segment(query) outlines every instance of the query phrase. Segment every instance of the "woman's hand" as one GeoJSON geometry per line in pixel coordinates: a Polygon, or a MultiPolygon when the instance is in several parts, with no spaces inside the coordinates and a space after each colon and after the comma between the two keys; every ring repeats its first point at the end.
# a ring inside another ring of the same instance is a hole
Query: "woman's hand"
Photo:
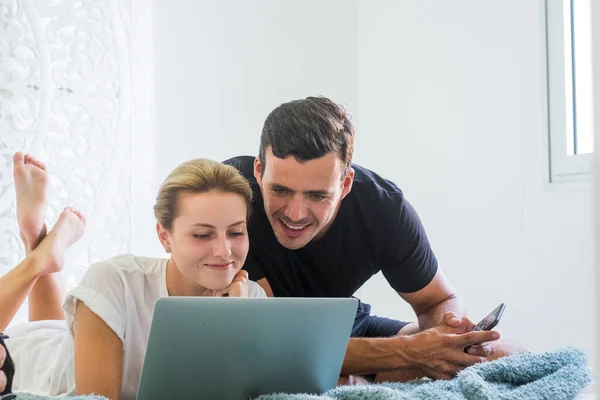
{"type": "Polygon", "coordinates": [[[220,297],[248,297],[248,273],[244,270],[240,270],[234,277],[234,278],[229,286],[221,290],[216,291],[212,291],[211,296],[220,297]]]}

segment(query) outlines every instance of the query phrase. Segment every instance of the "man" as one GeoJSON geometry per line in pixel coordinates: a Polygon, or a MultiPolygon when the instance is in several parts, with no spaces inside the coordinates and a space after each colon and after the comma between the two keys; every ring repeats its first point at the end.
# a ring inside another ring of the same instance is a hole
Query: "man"
{"type": "Polygon", "coordinates": [[[465,317],[465,311],[459,297],[439,268],[417,214],[396,185],[365,168],[352,164],[354,129],[345,109],[326,98],[309,97],[280,105],[268,115],[263,127],[258,158],[238,156],[225,162],[237,168],[250,181],[255,196],[249,230],[251,247],[245,266],[250,278],[260,284],[271,297],[349,297],[375,273],[382,271],[389,284],[411,305],[418,317],[418,325],[371,316],[368,304],[360,303],[341,375],[361,375],[378,374],[377,380],[398,380],[426,375],[433,378],[450,379],[464,367],[483,361],[495,351],[492,345],[474,346],[465,354],[464,346],[493,341],[500,336],[495,332],[464,333],[474,325],[465,317]]]}

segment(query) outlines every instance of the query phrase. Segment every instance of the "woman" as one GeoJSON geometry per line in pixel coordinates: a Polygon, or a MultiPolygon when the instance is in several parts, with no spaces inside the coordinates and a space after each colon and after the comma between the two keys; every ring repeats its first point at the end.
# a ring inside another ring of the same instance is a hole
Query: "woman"
{"type": "Polygon", "coordinates": [[[158,298],[166,296],[212,296],[265,297],[265,293],[256,283],[249,281],[245,271],[241,271],[249,246],[246,228],[252,193],[248,184],[234,168],[208,160],[191,160],[177,167],[164,181],[159,191],[154,209],[158,238],[171,258],[159,259],[123,255],[91,266],[78,286],[70,292],[61,308],[62,297],[56,273],[62,269],[65,250],[82,236],[86,221],[79,211],[69,208],[63,211],[54,227],[47,235],[44,222],[46,175],[44,165],[29,156],[18,153],[14,156],[18,222],[27,251],[26,260],[0,279],[0,331],[6,327],[26,297],[29,296],[30,322],[8,330],[6,343],[17,368],[12,389],[46,395],[71,394],[99,394],[112,399],[133,399],[136,395],[155,302],[158,298]]]}

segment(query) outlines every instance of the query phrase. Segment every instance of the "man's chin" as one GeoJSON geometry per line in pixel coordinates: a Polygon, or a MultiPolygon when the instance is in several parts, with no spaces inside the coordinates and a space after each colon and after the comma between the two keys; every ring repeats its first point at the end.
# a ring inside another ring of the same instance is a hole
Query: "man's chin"
{"type": "Polygon", "coordinates": [[[302,236],[297,238],[291,238],[283,232],[279,231],[275,235],[280,245],[290,250],[297,250],[302,248],[306,246],[310,241],[312,237],[306,233],[302,236]]]}

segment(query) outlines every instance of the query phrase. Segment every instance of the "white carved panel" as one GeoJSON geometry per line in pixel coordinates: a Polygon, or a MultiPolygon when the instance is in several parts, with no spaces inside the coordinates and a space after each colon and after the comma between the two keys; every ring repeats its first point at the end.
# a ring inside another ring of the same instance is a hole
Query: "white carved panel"
{"type": "Polygon", "coordinates": [[[50,201],[47,218],[50,228],[65,205],[72,205],[82,210],[88,219],[86,234],[69,252],[63,274],[68,289],[73,286],[91,263],[125,252],[150,256],[156,248],[152,207],[155,196],[153,181],[153,141],[151,125],[152,65],[151,48],[151,2],[140,0],[0,0],[0,276],[25,257],[16,222],[14,188],[12,180],[12,154],[19,149],[28,152],[46,162],[51,178],[49,194],[50,201]]]}

